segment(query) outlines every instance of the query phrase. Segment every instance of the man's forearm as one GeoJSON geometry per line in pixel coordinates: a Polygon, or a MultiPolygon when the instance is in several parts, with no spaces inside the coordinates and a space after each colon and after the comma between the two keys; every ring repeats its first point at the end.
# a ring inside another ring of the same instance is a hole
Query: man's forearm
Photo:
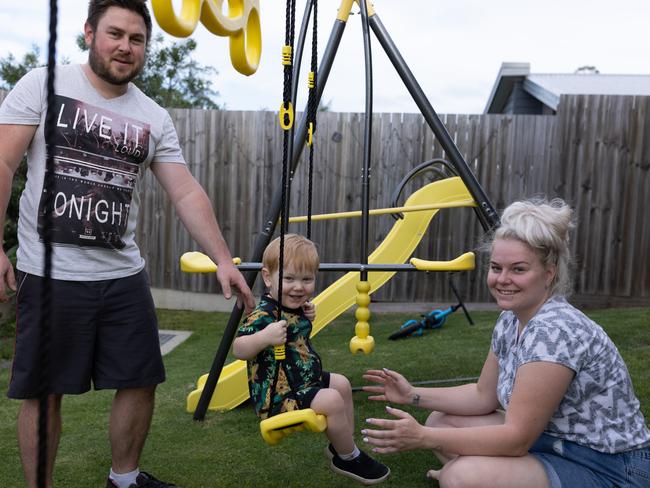
{"type": "Polygon", "coordinates": [[[15,172],[18,168],[25,153],[37,129],[37,125],[6,125],[4,124],[0,126],[0,225],[1,237],[4,238],[4,229],[6,218],[6,214],[11,194],[12,184],[15,172]]]}
{"type": "Polygon", "coordinates": [[[0,162],[0,244],[4,246],[4,231],[6,219],[6,214],[11,196],[13,177],[13,172],[4,164],[0,162]]]}
{"type": "Polygon", "coordinates": [[[232,256],[218,224],[216,217],[209,200],[202,188],[197,184],[193,190],[178,201],[175,208],[183,224],[195,240],[203,250],[216,263],[232,260],[232,256]]]}

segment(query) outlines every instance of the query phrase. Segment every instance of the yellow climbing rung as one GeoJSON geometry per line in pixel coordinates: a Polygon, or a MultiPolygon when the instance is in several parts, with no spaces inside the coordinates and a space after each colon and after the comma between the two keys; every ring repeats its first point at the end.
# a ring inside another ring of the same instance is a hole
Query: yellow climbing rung
{"type": "Polygon", "coordinates": [[[326,430],[327,426],[327,420],[325,416],[320,414],[316,414],[313,409],[303,409],[283,413],[270,417],[260,422],[260,429],[262,437],[268,444],[273,445],[277,444],[282,438],[287,436],[294,432],[305,430],[318,433],[326,430]]]}
{"type": "Polygon", "coordinates": [[[473,270],[475,267],[475,256],[473,252],[468,252],[450,261],[432,261],[416,258],[411,258],[410,262],[417,270],[426,271],[458,271],[473,270]]]}

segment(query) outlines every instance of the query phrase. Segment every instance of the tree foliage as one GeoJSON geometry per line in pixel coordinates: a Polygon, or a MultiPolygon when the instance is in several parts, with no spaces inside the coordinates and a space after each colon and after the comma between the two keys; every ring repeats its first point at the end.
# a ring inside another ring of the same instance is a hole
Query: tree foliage
{"type": "Polygon", "coordinates": [[[5,57],[0,59],[0,83],[0,89],[9,91],[25,74],[33,69],[42,65],[39,63],[40,53],[39,47],[33,44],[32,50],[24,55],[22,61],[18,62],[13,54],[9,54],[5,57]]]}

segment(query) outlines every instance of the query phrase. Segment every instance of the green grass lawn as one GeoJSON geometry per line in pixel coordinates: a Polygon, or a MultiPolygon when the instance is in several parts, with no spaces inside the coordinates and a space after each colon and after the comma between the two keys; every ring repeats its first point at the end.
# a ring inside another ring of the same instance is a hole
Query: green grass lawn
{"type": "MultiPolygon", "coordinates": [[[[140,466],[162,479],[174,481],[185,488],[232,487],[254,487],[353,486],[357,484],[330,471],[323,450],[328,442],[323,434],[298,433],[286,438],[277,446],[266,446],[259,433],[259,424],[249,403],[228,412],[208,412],[205,422],[196,422],[185,410],[186,395],[193,390],[199,376],[209,370],[227,318],[228,314],[159,310],[160,329],[192,330],[194,335],[165,357],[167,381],[159,387],[153,424],[140,466]]],[[[354,315],[346,314],[318,334],[314,341],[326,368],[347,375],[354,386],[363,385],[361,374],[368,368],[388,367],[400,371],[411,381],[442,380],[477,376],[489,347],[496,312],[473,312],[476,326],[470,326],[461,313],[453,314],[442,329],[425,331],[424,337],[406,339],[394,342],[386,340],[406,319],[417,318],[417,314],[377,314],[372,317],[371,333],[376,339],[375,352],[368,356],[350,354],[347,345],[354,332],[354,315]]],[[[110,450],[107,438],[107,424],[112,392],[102,391],[63,399],[64,426],[55,472],[55,486],[60,487],[103,487],[110,462],[110,450]]],[[[589,315],[606,329],[617,345],[628,365],[646,418],[650,418],[650,308],[589,311],[589,315]]],[[[0,488],[23,487],[17,443],[15,437],[15,423],[19,402],[8,400],[3,393],[0,402],[0,488]]],[[[436,486],[425,478],[425,471],[435,465],[433,455],[423,450],[379,457],[392,469],[392,475],[382,486],[413,487],[436,486]]],[[[384,404],[366,400],[366,393],[354,393],[358,433],[367,417],[384,416],[384,404]]],[[[0,389],[6,393],[9,371],[0,371],[0,389]]],[[[405,407],[422,422],[428,412],[405,407]]],[[[363,448],[361,436],[357,434],[357,443],[363,448]]]]}

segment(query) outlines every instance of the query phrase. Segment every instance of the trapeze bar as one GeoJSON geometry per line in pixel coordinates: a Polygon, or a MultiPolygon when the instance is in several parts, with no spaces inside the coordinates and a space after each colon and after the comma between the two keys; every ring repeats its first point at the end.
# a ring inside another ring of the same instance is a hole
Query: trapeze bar
{"type": "MultiPolygon", "coordinates": [[[[379,215],[392,214],[450,208],[467,207],[475,207],[476,203],[472,198],[450,202],[397,207],[392,207],[377,209],[373,209],[369,211],[369,215],[379,215]]],[[[327,214],[311,215],[312,221],[318,221],[349,218],[356,218],[362,215],[362,211],[351,211],[347,212],[343,212],[327,214]]],[[[295,223],[306,222],[309,218],[306,216],[289,217],[289,223],[295,223]]]]}
{"type": "MultiPolygon", "coordinates": [[[[321,263],[319,267],[320,271],[367,271],[418,271],[418,268],[410,264],[372,264],[350,263],[321,263]]],[[[253,265],[257,263],[249,263],[253,265]]]]}
{"type": "MultiPolygon", "coordinates": [[[[337,271],[341,272],[356,271],[380,272],[431,271],[457,271],[474,269],[475,263],[473,252],[468,252],[450,261],[429,261],[416,258],[412,258],[410,264],[372,264],[350,263],[321,263],[319,267],[320,271],[337,271]]],[[[217,271],[217,265],[205,254],[198,252],[187,252],[181,256],[181,270],[185,272],[200,273],[209,273],[217,271]]],[[[233,258],[234,263],[240,271],[260,271],[263,263],[255,262],[243,262],[238,258],[233,258]]]]}

